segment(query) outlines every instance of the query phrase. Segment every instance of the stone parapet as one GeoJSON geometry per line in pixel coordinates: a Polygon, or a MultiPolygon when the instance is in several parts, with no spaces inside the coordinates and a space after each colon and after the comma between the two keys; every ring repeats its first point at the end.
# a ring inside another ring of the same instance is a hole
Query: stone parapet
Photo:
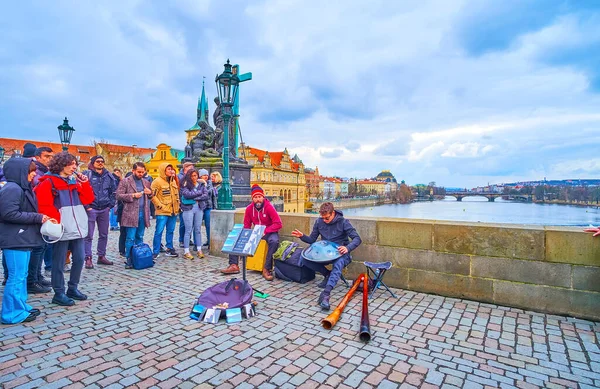
{"type": "MultiPolygon", "coordinates": [[[[385,277],[385,282],[392,287],[521,308],[536,311],[573,316],[600,321],[600,239],[585,233],[579,228],[454,222],[425,220],[357,217],[349,218],[362,238],[363,244],[353,252],[353,261],[344,272],[352,279],[365,270],[363,262],[392,262],[393,266],[385,277]]],[[[243,221],[242,209],[235,212],[213,211],[211,218],[211,254],[218,255],[228,231],[235,224],[243,221]]],[[[281,232],[281,239],[300,241],[290,236],[294,228],[309,234],[317,215],[280,214],[284,226],[281,232]]]]}

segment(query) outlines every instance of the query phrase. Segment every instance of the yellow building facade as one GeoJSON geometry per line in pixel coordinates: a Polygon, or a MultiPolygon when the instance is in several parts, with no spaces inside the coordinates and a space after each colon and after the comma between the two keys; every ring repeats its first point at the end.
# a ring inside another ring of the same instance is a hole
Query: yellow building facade
{"type": "Polygon", "coordinates": [[[254,148],[247,146],[242,143],[239,148],[239,156],[244,156],[251,167],[251,185],[258,184],[264,191],[266,196],[277,196],[283,199],[284,203],[284,212],[288,212],[305,213],[306,183],[304,171],[304,165],[297,155],[291,158],[286,148],[283,152],[271,152],[254,148]]]}
{"type": "Polygon", "coordinates": [[[179,164],[181,159],[184,158],[184,152],[181,150],[177,150],[172,148],[168,144],[162,143],[156,146],[156,150],[151,156],[149,160],[145,163],[148,174],[153,178],[157,178],[159,174],[158,169],[159,165],[166,162],[172,164],[176,169],[179,164]]]}
{"type": "Polygon", "coordinates": [[[381,181],[373,180],[359,180],[356,182],[358,189],[359,193],[367,193],[382,196],[385,194],[386,183],[381,181]]]}

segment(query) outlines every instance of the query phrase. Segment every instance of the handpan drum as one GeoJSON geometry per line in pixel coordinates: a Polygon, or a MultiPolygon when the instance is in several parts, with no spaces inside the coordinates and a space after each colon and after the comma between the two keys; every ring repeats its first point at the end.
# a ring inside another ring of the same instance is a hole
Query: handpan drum
{"type": "Polygon", "coordinates": [[[329,262],[334,260],[342,256],[338,251],[339,244],[325,240],[321,240],[314,243],[302,251],[302,256],[303,258],[312,262],[329,262]]]}

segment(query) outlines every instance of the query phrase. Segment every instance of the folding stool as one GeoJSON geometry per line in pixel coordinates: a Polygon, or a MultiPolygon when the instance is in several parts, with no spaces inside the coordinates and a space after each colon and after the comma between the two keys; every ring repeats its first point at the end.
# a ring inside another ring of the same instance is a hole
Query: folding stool
{"type": "Polygon", "coordinates": [[[398,298],[389,288],[383,281],[383,278],[387,270],[391,268],[392,264],[391,262],[376,263],[370,262],[364,262],[367,270],[367,274],[369,279],[373,284],[373,288],[369,295],[369,299],[371,299],[379,287],[382,286],[395,298],[398,298]]]}

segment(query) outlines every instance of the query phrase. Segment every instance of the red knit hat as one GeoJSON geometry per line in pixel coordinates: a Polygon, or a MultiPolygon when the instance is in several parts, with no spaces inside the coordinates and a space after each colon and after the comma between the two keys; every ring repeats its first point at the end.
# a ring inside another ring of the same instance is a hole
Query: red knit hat
{"type": "Polygon", "coordinates": [[[258,185],[256,184],[252,186],[251,191],[251,196],[253,199],[256,195],[260,195],[264,197],[265,195],[263,189],[258,185]]]}

